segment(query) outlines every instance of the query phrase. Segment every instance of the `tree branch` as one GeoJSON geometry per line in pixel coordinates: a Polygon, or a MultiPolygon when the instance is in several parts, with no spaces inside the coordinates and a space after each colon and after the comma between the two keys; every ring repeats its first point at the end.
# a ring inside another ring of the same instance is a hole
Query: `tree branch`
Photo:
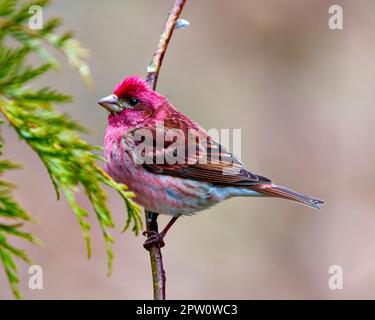
{"type": "MultiPolygon", "coordinates": [[[[153,282],[153,286],[154,300],[166,300],[165,290],[165,286],[166,280],[165,271],[163,265],[163,261],[161,252],[161,248],[157,246],[152,246],[149,250],[151,266],[153,282]]],[[[158,232],[158,225],[157,220],[158,214],[153,212],[147,211],[146,209],[145,213],[146,223],[146,227],[147,231],[151,231],[158,232]]]]}
{"type": "MultiPolygon", "coordinates": [[[[170,12],[164,28],[161,34],[157,49],[153,56],[152,60],[147,69],[147,76],[146,80],[150,87],[155,90],[162,62],[177,21],[187,0],[176,0],[174,6],[170,12]]],[[[154,300],[166,300],[165,289],[166,279],[161,252],[161,248],[157,246],[154,246],[149,249],[153,281],[154,300]]],[[[147,211],[145,212],[146,222],[146,227],[147,231],[153,231],[158,232],[157,213],[147,211]]]]}
{"type": "Polygon", "coordinates": [[[170,40],[174,30],[177,21],[187,0],[176,0],[174,6],[169,14],[167,21],[163,30],[161,34],[157,49],[153,56],[153,58],[150,64],[147,69],[147,76],[146,81],[154,91],[155,90],[162,62],[170,40]]]}

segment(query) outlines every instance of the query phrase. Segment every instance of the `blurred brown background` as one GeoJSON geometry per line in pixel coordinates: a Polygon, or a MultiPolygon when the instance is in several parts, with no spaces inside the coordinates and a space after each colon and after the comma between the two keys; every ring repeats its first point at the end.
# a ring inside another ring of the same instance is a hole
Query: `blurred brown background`
{"type": "MultiPolygon", "coordinates": [[[[195,216],[181,219],[168,235],[163,253],[167,275],[167,296],[174,299],[203,298],[215,299],[302,298],[314,299],[375,298],[375,152],[374,147],[375,89],[374,1],[275,0],[263,1],[189,0],[182,16],[190,21],[190,28],[175,31],[160,75],[158,90],[180,109],[207,128],[242,128],[242,159],[249,169],[302,192],[322,198],[328,202],[320,213],[291,202],[273,199],[233,199],[195,216]],[[344,30],[331,31],[328,27],[328,7],[333,4],[341,4],[344,10],[344,30]],[[337,264],[343,267],[344,274],[344,289],[333,291],[328,288],[328,267],[337,264]]],[[[114,192],[109,194],[111,208],[116,221],[114,274],[107,278],[104,243],[94,217],[92,219],[93,258],[87,261],[83,238],[78,223],[65,201],[56,202],[54,192],[45,170],[37,157],[10,129],[5,129],[6,156],[24,164],[24,169],[6,176],[19,185],[16,195],[22,204],[40,220],[40,224],[27,227],[44,241],[45,247],[26,246],[27,250],[35,262],[44,268],[44,289],[31,291],[27,285],[28,278],[27,267],[20,263],[21,287],[24,297],[30,299],[52,298],[57,299],[135,299],[152,298],[152,286],[148,253],[141,247],[145,238],[119,232],[126,215],[121,200],[114,192]]],[[[45,17],[62,16],[65,20],[64,27],[76,30],[76,35],[92,53],[90,63],[96,90],[88,92],[75,72],[64,63],[61,69],[45,78],[36,85],[50,84],[77,97],[72,105],[58,106],[93,130],[88,141],[101,145],[106,123],[106,112],[96,104],[97,99],[108,94],[125,75],[136,73],[144,75],[159,38],[159,34],[174,0],[143,1],[109,0],[58,0],[44,12],[45,17]]],[[[0,298],[12,298],[1,268],[0,298]]],[[[80,201],[89,208],[83,194],[80,201]]],[[[163,225],[168,221],[166,217],[159,222],[163,225]]]]}

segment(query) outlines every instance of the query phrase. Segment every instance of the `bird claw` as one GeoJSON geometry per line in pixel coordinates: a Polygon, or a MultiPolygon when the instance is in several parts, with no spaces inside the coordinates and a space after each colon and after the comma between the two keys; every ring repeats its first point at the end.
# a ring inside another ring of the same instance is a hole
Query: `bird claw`
{"type": "Polygon", "coordinates": [[[163,239],[165,235],[162,233],[158,233],[154,231],[145,231],[144,230],[143,235],[148,237],[148,239],[144,242],[143,246],[146,250],[151,251],[149,250],[153,247],[161,248],[165,246],[164,240],[163,239]]]}

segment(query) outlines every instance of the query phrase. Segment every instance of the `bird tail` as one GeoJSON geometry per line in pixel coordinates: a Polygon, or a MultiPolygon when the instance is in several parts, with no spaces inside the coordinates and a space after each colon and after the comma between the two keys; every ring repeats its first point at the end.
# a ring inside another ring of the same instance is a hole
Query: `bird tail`
{"type": "Polygon", "coordinates": [[[318,210],[321,208],[325,201],[318,199],[314,198],[298,193],[294,191],[281,186],[276,185],[272,184],[262,184],[262,185],[252,189],[257,191],[267,196],[276,197],[295,201],[301,203],[318,210]]]}

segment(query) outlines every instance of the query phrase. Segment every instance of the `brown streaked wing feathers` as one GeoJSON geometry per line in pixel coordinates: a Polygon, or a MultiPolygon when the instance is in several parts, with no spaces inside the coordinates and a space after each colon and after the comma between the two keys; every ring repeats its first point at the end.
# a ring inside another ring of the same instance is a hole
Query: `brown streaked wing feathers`
{"type": "Polygon", "coordinates": [[[153,154],[151,157],[154,161],[150,164],[142,164],[146,169],[154,173],[207,182],[219,185],[236,186],[252,186],[262,184],[271,184],[270,180],[264,177],[253,174],[245,169],[242,162],[225,148],[210,137],[204,130],[200,128],[188,118],[176,113],[176,110],[168,110],[169,116],[164,123],[165,130],[172,129],[180,129],[184,134],[184,141],[164,142],[164,148],[167,154],[172,152],[175,148],[169,150],[168,147],[173,143],[177,146],[179,142],[184,143],[185,157],[183,163],[167,164],[169,163],[160,164],[156,164],[155,158],[156,148],[156,144],[155,140],[156,134],[156,126],[147,128],[153,132],[154,141],[153,142],[153,154]],[[196,155],[189,154],[188,149],[188,145],[197,143],[196,137],[193,139],[188,133],[188,129],[194,129],[198,131],[200,137],[196,155]],[[207,159],[207,161],[202,161],[202,159],[207,159]]]}

